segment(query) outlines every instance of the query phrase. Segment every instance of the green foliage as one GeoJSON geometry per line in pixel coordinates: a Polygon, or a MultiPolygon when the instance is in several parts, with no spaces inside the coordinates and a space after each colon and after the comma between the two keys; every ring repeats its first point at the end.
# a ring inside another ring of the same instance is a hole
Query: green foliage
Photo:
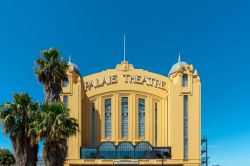
{"type": "Polygon", "coordinates": [[[40,113],[38,110],[38,106],[39,106],[37,102],[32,102],[30,96],[26,93],[13,93],[13,103],[6,103],[0,106],[0,121],[3,127],[3,131],[5,135],[9,134],[15,154],[16,158],[17,165],[35,165],[37,160],[38,144],[38,137],[37,132],[32,131],[35,120],[36,122],[40,117],[40,113]]]}
{"type": "Polygon", "coordinates": [[[37,124],[40,138],[44,140],[43,154],[44,160],[45,165],[52,166],[61,166],[63,165],[67,155],[67,141],[68,137],[73,135],[77,133],[78,128],[78,124],[76,119],[70,117],[69,114],[69,109],[66,108],[63,103],[59,102],[54,103],[50,104],[45,104],[41,106],[41,120],[37,124]]]}
{"type": "Polygon", "coordinates": [[[70,117],[69,114],[69,109],[65,107],[63,103],[59,102],[54,103],[50,104],[45,104],[41,106],[41,111],[42,109],[41,116],[41,120],[38,125],[39,125],[39,134],[42,139],[46,142],[55,141],[55,142],[68,137],[75,134],[77,131],[78,125],[76,119],[70,117]]]}
{"type": "Polygon", "coordinates": [[[68,79],[66,71],[69,65],[61,59],[59,51],[52,47],[51,49],[42,51],[42,57],[37,59],[36,62],[35,73],[39,81],[44,85],[45,99],[46,104],[40,105],[36,102],[32,102],[30,96],[26,93],[14,93],[13,98],[13,103],[7,103],[0,105],[0,121],[3,127],[3,132],[5,135],[9,133],[16,159],[16,165],[36,165],[37,160],[38,144],[39,140],[44,140],[44,145],[43,152],[45,160],[45,165],[63,165],[66,158],[67,150],[67,138],[77,133],[78,127],[77,121],[69,116],[69,110],[60,102],[60,94],[62,90],[61,82],[68,79]]]}
{"type": "Polygon", "coordinates": [[[0,149],[0,165],[3,166],[10,166],[15,164],[15,160],[14,156],[10,150],[6,149],[0,149]]]}
{"type": "Polygon", "coordinates": [[[35,69],[35,73],[38,77],[39,81],[44,84],[45,84],[49,77],[53,77],[56,79],[58,79],[67,80],[67,76],[65,72],[65,71],[68,67],[67,63],[63,61],[62,60],[61,58],[58,50],[54,48],[50,48],[49,50],[42,50],[41,52],[43,55],[43,57],[39,58],[36,60],[36,64],[38,65],[35,69]]]}
{"type": "Polygon", "coordinates": [[[38,108],[39,104],[37,102],[33,102],[31,101],[31,97],[26,93],[14,93],[13,96],[13,103],[7,103],[0,106],[0,120],[3,126],[3,131],[5,135],[10,134],[11,139],[20,139],[24,137],[28,137],[32,139],[30,140],[35,140],[37,136],[33,134],[35,133],[29,132],[33,122],[36,121],[39,116],[40,112],[39,113],[38,108]]]}

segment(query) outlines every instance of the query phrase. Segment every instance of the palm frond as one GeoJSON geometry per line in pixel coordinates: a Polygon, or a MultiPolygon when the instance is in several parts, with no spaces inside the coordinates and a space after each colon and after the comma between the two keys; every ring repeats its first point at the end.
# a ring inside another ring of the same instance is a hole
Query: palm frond
{"type": "Polygon", "coordinates": [[[72,118],[69,117],[69,111],[61,102],[57,102],[49,105],[50,104],[45,104],[41,107],[42,109],[42,115],[43,119],[40,124],[40,128],[41,134],[45,140],[50,141],[58,141],[62,138],[66,138],[70,136],[75,134],[77,132],[78,126],[76,119],[72,118]]]}

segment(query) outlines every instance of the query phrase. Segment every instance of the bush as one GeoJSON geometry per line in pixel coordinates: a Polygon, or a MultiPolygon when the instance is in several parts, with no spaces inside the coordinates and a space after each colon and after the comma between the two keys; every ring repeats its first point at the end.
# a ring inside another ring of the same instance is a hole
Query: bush
{"type": "Polygon", "coordinates": [[[11,166],[15,164],[15,160],[14,156],[10,150],[6,149],[0,149],[0,165],[3,166],[11,166]]]}

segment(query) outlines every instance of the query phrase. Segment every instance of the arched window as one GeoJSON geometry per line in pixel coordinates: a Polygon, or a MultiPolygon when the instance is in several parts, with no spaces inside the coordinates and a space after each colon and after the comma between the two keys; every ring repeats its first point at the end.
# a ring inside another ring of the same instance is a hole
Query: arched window
{"type": "Polygon", "coordinates": [[[117,158],[122,159],[130,159],[134,158],[134,149],[133,145],[129,142],[122,142],[118,145],[117,150],[117,158]]]}
{"type": "Polygon", "coordinates": [[[67,87],[69,84],[68,80],[64,80],[63,83],[63,87],[67,87]]]}
{"type": "Polygon", "coordinates": [[[69,84],[69,78],[66,79],[68,80],[64,80],[63,83],[62,81],[63,87],[67,87],[69,84]]]}
{"type": "Polygon", "coordinates": [[[116,157],[116,149],[115,145],[111,142],[103,142],[99,147],[98,149],[99,151],[98,157],[100,158],[109,159],[115,159],[116,157]]]}
{"type": "Polygon", "coordinates": [[[152,151],[153,149],[151,145],[147,142],[140,142],[136,145],[135,150],[135,158],[139,159],[152,158],[152,151]]]}
{"type": "Polygon", "coordinates": [[[182,86],[184,87],[188,86],[188,75],[187,74],[183,74],[182,79],[182,86]]]}

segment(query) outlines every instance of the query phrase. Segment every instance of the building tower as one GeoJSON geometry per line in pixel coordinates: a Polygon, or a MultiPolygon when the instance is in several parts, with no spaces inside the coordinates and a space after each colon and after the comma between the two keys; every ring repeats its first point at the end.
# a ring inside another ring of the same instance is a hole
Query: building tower
{"type": "Polygon", "coordinates": [[[169,122],[170,128],[170,142],[172,149],[172,153],[173,159],[182,159],[187,162],[200,162],[201,155],[200,152],[201,139],[200,126],[201,92],[201,88],[200,79],[196,70],[193,70],[193,66],[188,64],[181,60],[180,56],[179,54],[178,62],[173,65],[168,75],[170,80],[169,87],[169,100],[170,118],[169,122]]]}
{"type": "Polygon", "coordinates": [[[79,150],[82,145],[82,141],[81,137],[82,131],[82,120],[82,103],[83,95],[82,80],[80,76],[80,71],[78,67],[78,66],[71,62],[71,58],[70,58],[68,63],[69,67],[67,73],[68,77],[68,81],[64,81],[62,86],[61,101],[63,101],[65,106],[70,109],[70,117],[77,119],[77,121],[79,125],[79,130],[76,134],[75,136],[70,137],[70,138],[67,143],[69,145],[75,145],[73,146],[68,146],[68,153],[67,158],[72,159],[79,159],[80,155],[80,151],[79,150]]]}

